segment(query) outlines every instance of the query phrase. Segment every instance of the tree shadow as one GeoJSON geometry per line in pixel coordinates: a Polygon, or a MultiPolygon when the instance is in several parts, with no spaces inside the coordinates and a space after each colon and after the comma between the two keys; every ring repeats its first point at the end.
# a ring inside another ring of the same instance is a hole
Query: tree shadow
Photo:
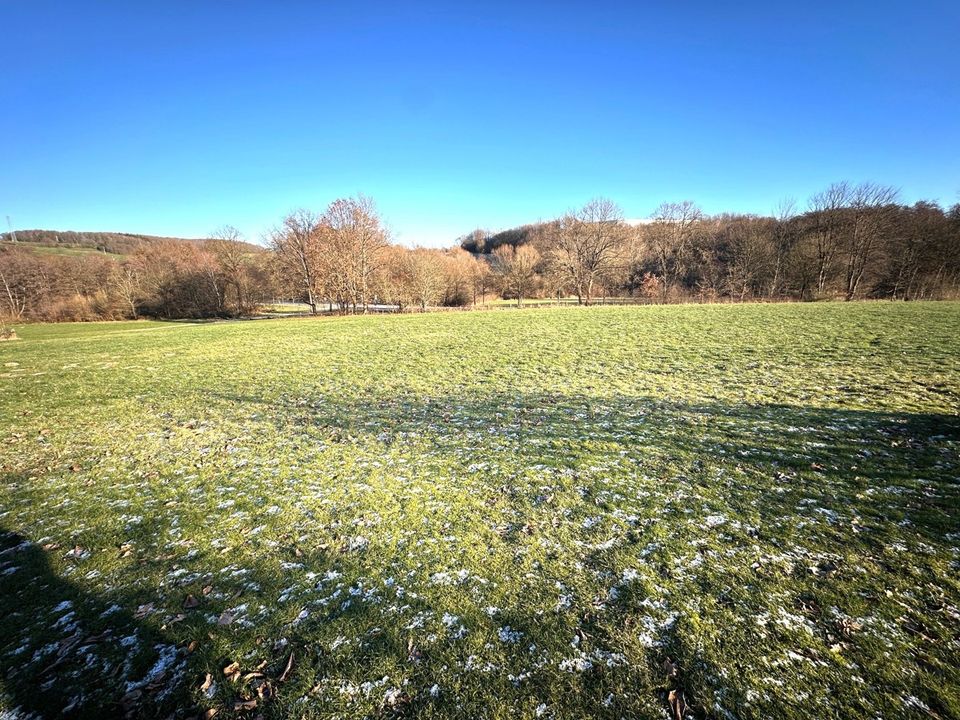
{"type": "Polygon", "coordinates": [[[506,452],[532,466],[548,465],[576,471],[580,460],[595,453],[630,454],[646,473],[677,477],[706,486],[717,480],[703,475],[707,467],[725,466],[739,471],[735,492],[755,492],[765,500],[760,512],[768,519],[795,515],[797,501],[812,498],[819,504],[847,506],[851,495],[859,494],[859,508],[878,522],[908,523],[928,541],[940,544],[945,534],[960,530],[957,444],[960,440],[960,415],[762,404],[690,403],[646,397],[515,393],[427,395],[393,393],[384,397],[373,391],[368,397],[332,400],[285,396],[270,398],[248,394],[207,393],[213,404],[264,406],[263,422],[273,422],[282,433],[294,427],[320,433],[335,442],[375,441],[387,446],[423,437],[439,450],[462,451],[464,447],[477,449],[479,463],[490,450],[506,452]]]}
{"type": "Polygon", "coordinates": [[[185,653],[154,628],[138,619],[135,614],[107,599],[90,595],[52,571],[47,553],[83,556],[84,548],[65,548],[51,543],[42,548],[21,535],[0,527],[0,672],[0,693],[6,706],[31,716],[88,718],[160,716],[183,704],[182,679],[185,653]]]}
{"type": "MultiPolygon", "coordinates": [[[[948,414],[892,413],[837,408],[673,402],[647,397],[514,393],[420,395],[414,392],[387,391],[353,398],[206,393],[210,415],[258,404],[258,422],[272,424],[279,438],[296,429],[332,443],[368,443],[377,450],[424,443],[467,468],[509,457],[510,465],[568,480],[571,491],[583,489],[592,513],[614,510],[611,492],[628,490],[631,478],[664,488],[656,500],[666,506],[657,524],[683,518],[685,500],[719,487],[745,515],[742,531],[729,530],[733,551],[757,543],[774,548],[794,524],[819,522],[815,529],[847,553],[856,542],[869,551],[884,545],[887,529],[908,524],[920,539],[940,549],[959,527],[956,442],[960,441],[960,418],[948,414]],[[618,464],[619,486],[597,484],[596,458],[618,464]],[[857,535],[821,519],[855,514],[870,531],[857,535]]],[[[14,532],[0,532],[0,688],[8,705],[45,717],[184,716],[196,703],[195,688],[209,671],[220,685],[216,702],[229,708],[251,696],[252,684],[271,680],[270,714],[298,713],[294,699],[310,696],[312,688],[331,677],[351,681],[370,668],[384,677],[392,668],[413,666],[411,687],[427,688],[442,679],[429,657],[417,663],[407,627],[360,601],[345,603],[370,591],[369,580],[392,571],[389,557],[369,557],[335,548],[263,548],[247,579],[252,589],[231,586],[215,611],[255,598],[272,604],[292,572],[282,562],[295,560],[304,566],[295,572],[339,572],[342,593],[334,598],[334,586],[303,585],[306,618],[298,623],[295,614],[270,626],[271,641],[284,632],[285,645],[257,645],[257,629],[242,630],[187,655],[188,638],[218,632],[217,626],[198,617],[190,634],[183,630],[189,621],[164,628],[113,592],[91,595],[52,570],[48,552],[70,555],[78,548],[42,548],[14,532]],[[329,646],[317,651],[317,635],[338,633],[363,628],[357,651],[341,660],[329,646]],[[260,676],[233,685],[221,672],[233,659],[260,676]],[[223,655],[227,648],[255,654],[255,660],[223,655]],[[286,663],[293,656],[294,678],[282,686],[286,663]]],[[[510,477],[490,468],[488,489],[477,483],[469,489],[498,504],[500,516],[519,520],[503,530],[507,541],[538,530],[522,526],[537,490],[529,481],[515,498],[510,477]]],[[[718,577],[705,565],[701,595],[720,606],[736,593],[762,611],[764,577],[746,565],[738,578],[718,577]]],[[[622,611],[602,620],[585,614],[582,625],[602,646],[615,648],[618,626],[643,618],[643,596],[631,600],[625,591],[622,611]]],[[[709,664],[680,627],[663,649],[641,651],[651,660],[660,652],[677,651],[686,669],[700,661],[703,677],[718,675],[726,666],[709,664]]],[[[412,701],[399,698],[397,708],[372,708],[369,714],[455,715],[455,705],[430,706],[422,694],[412,701]]],[[[810,576],[805,566],[786,579],[791,589],[819,585],[824,592],[843,591],[840,570],[815,567],[831,577],[810,576]]],[[[570,706],[580,703],[583,716],[614,716],[618,708],[601,709],[600,687],[572,686],[570,706]]],[[[532,638],[556,618],[521,612],[502,621],[532,638]]],[[[600,550],[584,553],[584,563],[599,573],[622,571],[600,550]]],[[[656,528],[639,526],[623,534],[638,553],[656,528]]],[[[405,599],[413,612],[430,611],[434,598],[428,588],[418,600],[405,599]]],[[[670,573],[669,556],[644,556],[656,572],[670,573]]],[[[166,560],[159,556],[120,572],[130,577],[166,560]]],[[[156,600],[174,614],[183,596],[162,598],[158,589],[156,600]]],[[[195,561],[198,576],[215,565],[201,554],[195,561]]],[[[178,586],[177,592],[200,594],[198,588],[178,586]]],[[[475,694],[476,686],[466,677],[463,688],[475,694]]],[[[482,697],[471,708],[483,713],[482,697]]],[[[892,578],[899,568],[883,569],[892,578]]]]}

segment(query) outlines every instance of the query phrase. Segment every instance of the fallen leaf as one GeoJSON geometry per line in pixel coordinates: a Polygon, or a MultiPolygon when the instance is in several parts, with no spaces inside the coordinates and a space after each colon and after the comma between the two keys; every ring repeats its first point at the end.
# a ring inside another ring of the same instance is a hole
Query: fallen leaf
{"type": "Polygon", "coordinates": [[[253,709],[257,707],[257,700],[252,698],[251,700],[241,701],[236,701],[233,708],[235,712],[243,710],[248,710],[253,709]]]}
{"type": "Polygon", "coordinates": [[[678,674],[678,668],[677,664],[668,657],[663,663],[663,669],[668,679],[676,678],[678,674]]]}
{"type": "Polygon", "coordinates": [[[673,712],[674,720],[682,720],[686,712],[687,708],[684,697],[683,692],[675,690],[670,690],[667,698],[673,712]]]}
{"type": "Polygon", "coordinates": [[[236,681],[241,675],[240,667],[238,662],[233,662],[223,668],[223,675],[230,681],[236,681]]]}
{"type": "Polygon", "coordinates": [[[200,602],[196,597],[191,594],[188,594],[185,599],[183,603],[183,609],[191,609],[195,608],[199,606],[200,602]]]}
{"type": "Polygon", "coordinates": [[[290,655],[286,664],[285,668],[279,677],[277,681],[281,683],[285,682],[291,672],[294,660],[294,653],[291,651],[290,655]]]}
{"type": "Polygon", "coordinates": [[[272,685],[269,680],[262,680],[255,684],[255,689],[259,698],[262,700],[268,700],[274,697],[274,691],[272,685]]]}
{"type": "Polygon", "coordinates": [[[231,624],[234,619],[234,615],[228,611],[224,611],[220,616],[217,622],[219,626],[227,626],[231,624]]]}

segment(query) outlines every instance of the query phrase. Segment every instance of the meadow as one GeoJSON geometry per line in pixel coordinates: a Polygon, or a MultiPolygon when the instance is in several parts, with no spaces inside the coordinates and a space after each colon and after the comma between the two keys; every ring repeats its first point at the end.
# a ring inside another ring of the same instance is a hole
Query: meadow
{"type": "Polygon", "coordinates": [[[609,307],[206,323],[140,322],[18,326],[19,341],[0,343],[0,717],[526,718],[957,718],[960,708],[960,303],[819,303],[754,305],[609,307]]]}

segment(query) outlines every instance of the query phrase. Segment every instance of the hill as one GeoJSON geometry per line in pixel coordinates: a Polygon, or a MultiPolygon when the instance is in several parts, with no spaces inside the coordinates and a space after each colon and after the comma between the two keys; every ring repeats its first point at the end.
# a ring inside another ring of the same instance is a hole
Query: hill
{"type": "MultiPolygon", "coordinates": [[[[31,229],[4,233],[0,233],[0,243],[13,244],[16,237],[16,244],[39,252],[70,255],[94,252],[117,255],[129,255],[145,243],[171,242],[204,243],[210,238],[181,238],[118,232],[61,231],[55,230],[31,229]]],[[[247,242],[251,251],[258,251],[264,248],[247,242]]]]}

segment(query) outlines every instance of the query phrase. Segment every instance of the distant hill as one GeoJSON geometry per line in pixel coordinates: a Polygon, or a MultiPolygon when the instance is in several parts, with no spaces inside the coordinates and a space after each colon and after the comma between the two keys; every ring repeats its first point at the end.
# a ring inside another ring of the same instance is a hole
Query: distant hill
{"type": "MultiPolygon", "coordinates": [[[[14,245],[14,235],[18,245],[40,252],[47,252],[55,254],[82,254],[86,252],[96,252],[118,255],[129,255],[142,245],[160,242],[178,242],[201,243],[207,242],[208,238],[179,238],[116,232],[98,232],[43,230],[18,230],[14,232],[0,233],[0,243],[14,245]]],[[[263,250],[260,246],[245,242],[251,252],[263,250]]]]}
{"type": "Polygon", "coordinates": [[[558,224],[556,220],[548,222],[529,224],[491,234],[479,232],[473,232],[459,239],[460,247],[473,254],[489,254],[502,245],[510,245],[517,247],[535,240],[538,233],[554,231],[558,224]]]}

